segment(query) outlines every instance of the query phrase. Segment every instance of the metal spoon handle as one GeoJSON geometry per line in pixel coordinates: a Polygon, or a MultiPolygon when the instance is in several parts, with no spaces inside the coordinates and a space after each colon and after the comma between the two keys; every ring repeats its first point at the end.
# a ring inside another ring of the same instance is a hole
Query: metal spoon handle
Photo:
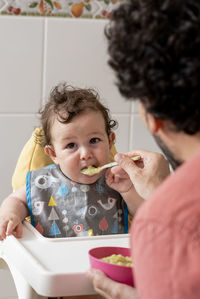
{"type": "MultiPolygon", "coordinates": [[[[116,162],[111,162],[109,163],[104,165],[100,167],[101,170],[112,167],[118,165],[118,163],[116,162]]],[[[141,157],[139,155],[131,157],[132,160],[135,161],[139,160],[141,157]]]]}

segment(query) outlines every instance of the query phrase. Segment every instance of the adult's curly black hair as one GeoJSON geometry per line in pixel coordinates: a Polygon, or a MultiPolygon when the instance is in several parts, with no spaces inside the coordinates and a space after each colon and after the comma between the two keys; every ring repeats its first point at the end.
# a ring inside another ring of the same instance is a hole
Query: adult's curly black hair
{"type": "Polygon", "coordinates": [[[109,63],[111,67],[115,70],[117,77],[117,85],[122,95],[126,98],[132,100],[139,98],[145,106],[148,111],[158,118],[169,120],[175,125],[176,129],[192,135],[200,131],[200,0],[130,0],[118,6],[119,8],[113,12],[109,23],[105,31],[108,41],[109,63]]]}

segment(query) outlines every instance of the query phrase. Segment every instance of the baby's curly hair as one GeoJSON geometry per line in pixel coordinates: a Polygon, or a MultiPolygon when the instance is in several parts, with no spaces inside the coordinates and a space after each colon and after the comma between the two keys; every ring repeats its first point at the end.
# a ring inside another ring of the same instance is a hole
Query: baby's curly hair
{"type": "Polygon", "coordinates": [[[109,44],[108,51],[110,56],[109,61],[110,66],[115,70],[117,77],[117,85],[122,95],[131,100],[139,99],[145,106],[148,112],[152,113],[154,117],[171,121],[174,125],[177,131],[182,131],[188,134],[194,134],[200,131],[200,0],[130,0],[119,6],[112,14],[110,21],[105,31],[109,44]]]}
{"type": "Polygon", "coordinates": [[[99,95],[94,89],[90,89],[76,88],[63,82],[53,88],[51,92],[48,100],[45,106],[39,111],[40,115],[40,119],[43,131],[39,137],[39,143],[43,146],[51,144],[51,127],[53,122],[55,118],[59,121],[63,123],[69,123],[76,116],[88,110],[99,111],[102,115],[104,119],[105,123],[105,129],[108,135],[111,133],[112,129],[116,127],[118,123],[115,120],[111,119],[109,109],[103,105],[100,101],[99,95]]]}

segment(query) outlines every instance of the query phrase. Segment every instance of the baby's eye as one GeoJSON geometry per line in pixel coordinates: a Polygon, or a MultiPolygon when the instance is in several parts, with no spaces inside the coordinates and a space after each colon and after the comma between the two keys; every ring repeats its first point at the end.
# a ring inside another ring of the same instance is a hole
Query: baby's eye
{"type": "Polygon", "coordinates": [[[73,149],[77,147],[77,144],[73,143],[68,143],[70,144],[67,144],[66,148],[69,149],[73,149]]]}
{"type": "Polygon", "coordinates": [[[94,137],[96,138],[91,138],[90,141],[91,144],[95,144],[99,142],[100,142],[100,138],[94,137]]]}

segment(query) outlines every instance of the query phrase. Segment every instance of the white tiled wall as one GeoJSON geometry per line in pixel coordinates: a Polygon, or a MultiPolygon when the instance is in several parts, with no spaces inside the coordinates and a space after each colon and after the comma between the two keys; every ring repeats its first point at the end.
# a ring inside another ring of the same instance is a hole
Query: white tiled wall
{"type": "MultiPolygon", "coordinates": [[[[1,92],[0,97],[0,171],[1,192],[0,201],[11,191],[11,177],[21,149],[33,130],[38,124],[36,113],[52,87],[60,81],[64,80],[77,86],[86,87],[95,87],[99,92],[104,103],[108,105],[114,118],[118,120],[120,126],[116,132],[117,137],[116,146],[119,152],[125,152],[134,148],[142,148],[159,151],[153,140],[141,122],[135,104],[123,100],[114,84],[114,74],[107,64],[106,42],[103,31],[107,21],[103,20],[55,18],[0,16],[0,88],[1,92]]],[[[15,298],[16,294],[8,272],[0,269],[0,298],[15,298]]]]}

